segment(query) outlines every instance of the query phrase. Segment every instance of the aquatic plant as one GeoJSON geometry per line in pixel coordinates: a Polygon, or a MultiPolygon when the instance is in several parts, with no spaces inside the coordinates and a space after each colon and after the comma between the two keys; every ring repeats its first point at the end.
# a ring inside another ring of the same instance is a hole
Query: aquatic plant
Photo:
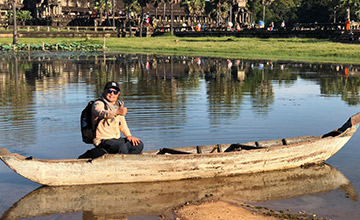
{"type": "Polygon", "coordinates": [[[34,51],[42,51],[40,50],[47,51],[86,51],[91,52],[98,51],[103,49],[103,46],[98,44],[84,44],[76,42],[69,42],[71,43],[64,42],[60,42],[58,43],[51,43],[33,44],[35,43],[29,44],[17,44],[13,45],[9,44],[0,44],[0,51],[27,51],[25,50],[34,51]]]}

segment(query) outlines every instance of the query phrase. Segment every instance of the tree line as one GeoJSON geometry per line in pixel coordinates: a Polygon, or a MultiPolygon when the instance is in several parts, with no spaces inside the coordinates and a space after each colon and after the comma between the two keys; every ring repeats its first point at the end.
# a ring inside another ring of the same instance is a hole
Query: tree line
{"type": "Polygon", "coordinates": [[[264,20],[268,24],[272,22],[279,23],[285,20],[288,24],[303,23],[334,23],[343,22],[350,18],[350,20],[359,20],[360,14],[360,0],[249,0],[247,4],[251,12],[252,10],[254,21],[264,20]]]}
{"type": "MultiPolygon", "coordinates": [[[[273,22],[278,25],[284,20],[288,26],[297,23],[334,23],[343,22],[348,19],[357,21],[360,17],[360,0],[248,0],[246,6],[252,14],[254,23],[258,23],[261,19],[267,24],[273,22]]],[[[185,8],[189,15],[194,17],[206,15],[209,19],[217,21],[219,23],[224,23],[230,21],[234,22],[234,15],[239,9],[237,2],[240,0],[181,0],[181,5],[185,8]]],[[[141,19],[144,15],[144,8],[151,5],[158,9],[160,4],[165,4],[169,5],[174,4],[174,0],[122,0],[124,6],[121,10],[129,15],[131,12],[136,14],[141,19]]],[[[120,0],[93,0],[93,6],[90,10],[100,13],[100,15],[107,14],[116,10],[120,10],[117,6],[120,0]]],[[[29,10],[29,5],[25,3],[26,7],[17,13],[18,19],[22,17],[22,23],[35,17],[32,13],[21,13],[22,10],[29,10]]],[[[11,20],[12,13],[9,13],[7,19],[11,20]]]]}
{"type": "MultiPolygon", "coordinates": [[[[357,21],[360,17],[360,0],[248,0],[246,6],[252,14],[254,23],[258,23],[261,19],[267,24],[273,23],[278,24],[284,21],[289,25],[297,23],[334,23],[343,22],[348,19],[357,21]]],[[[234,15],[238,10],[238,0],[182,0],[181,4],[191,16],[200,16],[207,15],[208,18],[221,23],[228,21],[233,21],[234,15]]],[[[142,16],[144,9],[147,5],[152,5],[156,8],[161,4],[172,4],[173,0],[123,0],[126,12],[134,12],[142,16]]],[[[102,12],[106,10],[111,10],[113,0],[96,0],[96,9],[102,12]]]]}

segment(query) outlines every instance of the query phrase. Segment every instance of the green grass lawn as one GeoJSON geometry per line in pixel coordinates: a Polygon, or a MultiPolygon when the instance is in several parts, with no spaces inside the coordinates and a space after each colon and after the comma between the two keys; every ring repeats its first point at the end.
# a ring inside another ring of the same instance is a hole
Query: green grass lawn
{"type": "MultiPolygon", "coordinates": [[[[309,39],[296,38],[282,39],[274,38],[270,39],[248,38],[222,37],[181,38],[170,36],[161,36],[163,37],[140,38],[106,38],[106,52],[136,53],[172,55],[197,56],[206,56],[228,58],[255,59],[294,61],[330,63],[360,64],[360,45],[338,43],[327,40],[309,39]]],[[[75,42],[97,44],[104,44],[104,38],[95,38],[88,40],[77,38],[58,38],[50,39],[27,38],[23,39],[19,38],[19,43],[38,43],[75,42]]],[[[0,38],[0,43],[12,43],[12,38],[0,38]]]]}

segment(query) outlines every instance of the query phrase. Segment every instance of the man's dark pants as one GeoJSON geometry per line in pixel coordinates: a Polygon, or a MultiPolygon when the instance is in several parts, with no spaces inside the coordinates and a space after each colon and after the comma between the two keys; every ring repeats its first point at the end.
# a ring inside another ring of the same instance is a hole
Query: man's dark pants
{"type": "Polygon", "coordinates": [[[129,141],[125,138],[121,138],[117,139],[110,139],[104,140],[96,147],[105,149],[108,153],[113,154],[119,153],[122,154],[140,154],[142,151],[144,146],[142,142],[135,146],[129,141]]]}

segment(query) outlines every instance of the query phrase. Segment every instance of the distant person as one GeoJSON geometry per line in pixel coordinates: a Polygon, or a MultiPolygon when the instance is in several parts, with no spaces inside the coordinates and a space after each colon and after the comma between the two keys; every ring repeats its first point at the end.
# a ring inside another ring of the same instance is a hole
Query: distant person
{"type": "Polygon", "coordinates": [[[200,31],[201,29],[201,24],[199,22],[196,26],[196,31],[200,31]]]}
{"type": "Polygon", "coordinates": [[[240,27],[239,23],[236,23],[236,30],[239,31],[240,31],[240,27]]]}
{"type": "Polygon", "coordinates": [[[265,22],[261,20],[259,22],[259,28],[261,29],[265,28],[265,22]]]}
{"type": "Polygon", "coordinates": [[[348,31],[350,30],[350,20],[346,20],[345,25],[346,23],[346,29],[345,27],[346,31],[348,31]]]}
{"type": "Polygon", "coordinates": [[[92,110],[93,124],[97,124],[95,132],[94,144],[96,148],[100,148],[104,149],[107,153],[114,154],[118,153],[123,154],[140,154],[143,149],[143,144],[140,139],[133,136],[132,135],[128,127],[125,117],[127,110],[124,106],[124,101],[120,102],[118,98],[120,94],[120,89],[118,83],[114,82],[107,82],[104,88],[104,92],[100,98],[101,99],[94,102],[92,110]],[[125,137],[120,137],[122,133],[125,137]]]}
{"type": "Polygon", "coordinates": [[[186,31],[187,29],[186,30],[187,25],[188,24],[184,23],[182,25],[183,29],[182,27],[181,31],[186,31]]]}
{"type": "Polygon", "coordinates": [[[271,22],[269,29],[271,31],[275,30],[274,29],[274,22],[271,22]]]}
{"type": "Polygon", "coordinates": [[[285,25],[286,27],[284,19],[281,24],[281,29],[285,30],[285,25]]]}
{"type": "Polygon", "coordinates": [[[233,24],[230,20],[228,23],[228,31],[232,31],[233,24]]]}

